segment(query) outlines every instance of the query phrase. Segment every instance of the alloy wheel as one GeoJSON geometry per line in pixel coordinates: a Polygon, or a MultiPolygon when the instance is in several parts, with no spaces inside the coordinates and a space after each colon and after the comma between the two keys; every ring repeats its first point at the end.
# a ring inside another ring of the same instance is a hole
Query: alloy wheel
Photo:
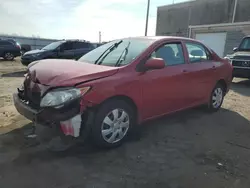
{"type": "Polygon", "coordinates": [[[223,100],[223,92],[222,88],[219,87],[215,89],[212,96],[212,104],[214,108],[219,108],[223,100]]]}
{"type": "Polygon", "coordinates": [[[8,52],[9,53],[6,53],[4,57],[6,58],[4,59],[11,60],[15,57],[14,56],[13,54],[8,52]]]}
{"type": "Polygon", "coordinates": [[[102,136],[105,141],[112,144],[118,142],[124,138],[128,131],[130,123],[129,115],[128,114],[125,110],[121,109],[114,109],[106,115],[102,123],[101,130],[102,136]]]}

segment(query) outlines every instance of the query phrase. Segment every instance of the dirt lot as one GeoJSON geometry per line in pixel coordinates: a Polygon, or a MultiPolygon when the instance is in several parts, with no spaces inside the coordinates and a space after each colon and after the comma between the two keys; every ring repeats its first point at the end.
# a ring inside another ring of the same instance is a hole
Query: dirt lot
{"type": "Polygon", "coordinates": [[[24,135],[30,130],[31,124],[16,112],[12,104],[11,94],[21,82],[24,69],[17,60],[13,63],[0,61],[0,69],[2,76],[0,80],[0,134],[0,179],[0,188],[69,188],[100,187],[104,188],[121,187],[135,187],[190,188],[250,188],[250,182],[250,96],[250,80],[235,79],[231,89],[224,102],[223,108],[217,113],[210,114],[199,108],[190,110],[144,124],[139,135],[135,136],[127,143],[121,147],[114,150],[105,151],[97,150],[88,145],[77,147],[65,153],[57,154],[47,151],[43,145],[38,145],[32,141],[25,139],[24,135]],[[5,74],[15,71],[19,74],[5,74]]]}

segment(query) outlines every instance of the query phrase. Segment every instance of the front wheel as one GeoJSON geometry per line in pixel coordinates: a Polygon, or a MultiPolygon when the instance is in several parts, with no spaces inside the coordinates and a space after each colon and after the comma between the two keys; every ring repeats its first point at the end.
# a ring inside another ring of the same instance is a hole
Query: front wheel
{"type": "Polygon", "coordinates": [[[218,111],[220,109],[224,99],[225,93],[225,89],[222,85],[218,83],[214,88],[211,94],[209,105],[209,110],[213,112],[218,111]]]}
{"type": "Polygon", "coordinates": [[[95,117],[95,120],[92,128],[91,135],[93,141],[97,146],[102,147],[109,148],[116,147],[123,143],[127,137],[128,134],[132,127],[132,126],[135,122],[135,116],[134,109],[128,104],[124,101],[120,100],[113,100],[107,102],[100,106],[95,117]]]}
{"type": "Polygon", "coordinates": [[[10,61],[12,61],[14,58],[14,54],[13,54],[10,52],[6,52],[4,55],[4,59],[10,61]]]}

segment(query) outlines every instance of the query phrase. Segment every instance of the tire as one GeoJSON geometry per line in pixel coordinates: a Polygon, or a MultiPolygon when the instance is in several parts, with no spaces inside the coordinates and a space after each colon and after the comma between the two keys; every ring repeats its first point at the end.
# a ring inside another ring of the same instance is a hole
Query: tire
{"type": "Polygon", "coordinates": [[[110,100],[112,101],[108,101],[100,106],[95,115],[95,119],[91,129],[91,135],[90,135],[93,143],[97,146],[103,148],[113,148],[118,146],[122,144],[126,139],[130,131],[131,131],[136,119],[134,109],[128,104],[124,101],[120,100],[110,100]]]}
{"type": "Polygon", "coordinates": [[[5,52],[4,55],[4,59],[10,61],[11,61],[15,58],[13,53],[9,52],[5,52]]]}
{"type": "Polygon", "coordinates": [[[218,82],[211,93],[210,99],[208,107],[210,112],[214,112],[218,111],[221,107],[221,106],[223,103],[224,98],[225,94],[225,89],[223,85],[219,83],[218,82]]]}

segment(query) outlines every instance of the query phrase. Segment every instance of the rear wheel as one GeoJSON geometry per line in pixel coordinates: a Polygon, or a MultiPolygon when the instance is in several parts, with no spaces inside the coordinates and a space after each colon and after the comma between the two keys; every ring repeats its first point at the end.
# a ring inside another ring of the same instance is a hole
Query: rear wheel
{"type": "Polygon", "coordinates": [[[110,148],[118,146],[123,143],[126,139],[128,134],[132,128],[132,126],[135,122],[135,114],[133,109],[130,105],[125,102],[121,100],[113,100],[105,103],[98,109],[93,126],[92,127],[91,136],[95,144],[100,147],[110,148]]]}
{"type": "Polygon", "coordinates": [[[10,52],[6,52],[4,55],[4,59],[10,61],[14,59],[14,54],[13,54],[10,52]]]}
{"type": "Polygon", "coordinates": [[[209,110],[213,112],[218,111],[220,109],[224,99],[225,93],[225,89],[222,84],[218,83],[214,88],[211,94],[209,105],[209,110]]]}

